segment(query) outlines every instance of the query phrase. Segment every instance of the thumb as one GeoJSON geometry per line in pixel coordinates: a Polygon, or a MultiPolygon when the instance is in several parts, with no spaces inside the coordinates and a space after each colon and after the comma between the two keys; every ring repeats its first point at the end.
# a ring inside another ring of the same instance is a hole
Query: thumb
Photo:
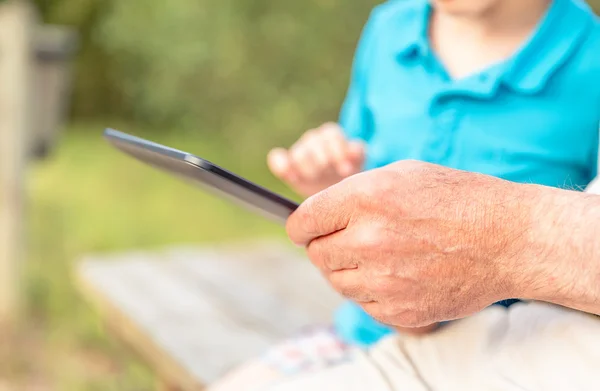
{"type": "Polygon", "coordinates": [[[292,215],[288,219],[286,225],[287,234],[292,241],[298,245],[306,246],[313,240],[322,236],[326,236],[346,228],[350,221],[353,212],[356,210],[351,187],[346,181],[342,181],[311,197],[304,201],[292,215]]]}

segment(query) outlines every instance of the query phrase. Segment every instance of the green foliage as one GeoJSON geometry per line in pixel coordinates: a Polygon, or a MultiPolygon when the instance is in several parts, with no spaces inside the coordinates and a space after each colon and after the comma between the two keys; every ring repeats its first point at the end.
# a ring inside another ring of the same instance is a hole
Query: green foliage
{"type": "Polygon", "coordinates": [[[123,108],[119,86],[121,82],[112,76],[112,54],[106,52],[103,48],[94,38],[95,33],[99,26],[105,19],[112,0],[33,0],[45,22],[68,25],[73,27],[79,32],[80,46],[76,62],[74,90],[72,105],[73,117],[93,117],[100,118],[108,116],[124,117],[126,113],[123,108]]]}
{"type": "Polygon", "coordinates": [[[104,0],[38,0],[47,21],[76,25],[82,30],[83,50],[79,59],[75,100],[75,114],[79,116],[114,116],[132,119],[139,123],[179,128],[192,128],[197,131],[235,134],[250,127],[272,134],[285,135],[291,133],[295,136],[304,129],[321,121],[335,119],[346,88],[353,50],[369,11],[378,1],[373,0],[349,3],[341,0],[313,0],[294,2],[263,0],[244,1],[236,0],[136,0],[126,1],[104,0]]]}
{"type": "Polygon", "coordinates": [[[151,123],[164,123],[202,131],[241,132],[251,124],[270,133],[298,132],[325,119],[335,119],[347,84],[352,53],[361,28],[374,1],[349,4],[340,0],[319,0],[295,2],[283,2],[267,0],[246,1],[232,0],[208,1],[186,0],[117,1],[102,24],[98,38],[108,52],[112,53],[125,96],[138,120],[151,123]]]}

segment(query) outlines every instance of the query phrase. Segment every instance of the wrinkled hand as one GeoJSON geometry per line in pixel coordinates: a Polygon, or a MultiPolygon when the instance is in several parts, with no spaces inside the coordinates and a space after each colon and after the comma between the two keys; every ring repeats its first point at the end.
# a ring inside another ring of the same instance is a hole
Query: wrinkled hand
{"type": "Polygon", "coordinates": [[[332,185],[349,176],[360,172],[365,158],[365,148],[361,142],[346,140],[341,128],[337,124],[327,123],[316,129],[307,131],[289,150],[278,148],[271,151],[268,156],[268,165],[273,174],[283,180],[297,192],[304,196],[310,196],[332,185]]]}
{"type": "Polygon", "coordinates": [[[308,199],[288,220],[287,228],[289,236],[295,243],[307,246],[308,255],[337,291],[358,303],[375,318],[386,324],[405,327],[426,326],[438,321],[460,318],[474,313],[499,300],[515,297],[518,277],[516,255],[527,247],[527,231],[532,219],[530,211],[536,204],[538,186],[518,185],[487,176],[458,171],[420,162],[405,161],[353,176],[308,199]]]}

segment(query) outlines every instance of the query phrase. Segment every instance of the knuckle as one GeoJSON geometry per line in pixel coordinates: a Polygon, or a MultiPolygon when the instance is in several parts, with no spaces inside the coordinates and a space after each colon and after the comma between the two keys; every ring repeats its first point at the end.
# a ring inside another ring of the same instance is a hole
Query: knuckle
{"type": "Polygon", "coordinates": [[[315,158],[313,163],[316,171],[315,173],[315,177],[322,178],[325,174],[324,170],[326,170],[328,166],[327,161],[323,156],[317,154],[316,156],[315,154],[315,158]]]}
{"type": "Polygon", "coordinates": [[[362,250],[371,254],[372,255],[382,247],[383,243],[383,234],[380,228],[377,224],[367,224],[358,226],[356,233],[355,243],[359,245],[362,250]]]}
{"type": "Polygon", "coordinates": [[[339,126],[336,123],[332,122],[327,122],[320,127],[319,130],[322,135],[329,138],[334,138],[339,135],[341,134],[339,126]]]}
{"type": "Polygon", "coordinates": [[[355,177],[358,179],[356,185],[356,191],[361,197],[363,199],[368,202],[375,202],[379,200],[381,195],[381,188],[386,185],[382,179],[380,172],[374,172],[374,175],[361,175],[355,177]]]}
{"type": "Polygon", "coordinates": [[[380,175],[378,177],[373,179],[373,183],[370,185],[373,187],[379,192],[380,196],[383,194],[388,194],[391,192],[398,192],[399,188],[399,183],[405,185],[406,181],[401,178],[398,172],[389,170],[383,170],[379,173],[380,175]]]}
{"type": "Polygon", "coordinates": [[[440,166],[424,162],[408,160],[400,162],[400,170],[395,170],[396,176],[402,176],[398,179],[407,181],[407,178],[412,178],[413,183],[421,184],[428,181],[437,181],[442,178],[446,177],[448,173],[448,169],[440,166]]]}
{"type": "Polygon", "coordinates": [[[321,143],[318,147],[318,153],[321,157],[322,160],[325,165],[330,165],[334,162],[335,158],[333,154],[331,152],[324,144],[325,143],[321,143]]]}
{"type": "Polygon", "coordinates": [[[426,163],[416,160],[408,159],[410,160],[405,160],[400,163],[402,167],[405,171],[418,171],[422,169],[423,169],[426,164],[426,163]]]}
{"type": "Polygon", "coordinates": [[[306,159],[307,153],[306,146],[305,144],[301,144],[296,146],[291,150],[290,155],[291,158],[293,162],[300,162],[306,159]]]}
{"type": "Polygon", "coordinates": [[[300,139],[301,141],[304,140],[308,140],[313,138],[316,137],[318,133],[318,129],[309,129],[304,133],[300,139]]]}
{"type": "Polygon", "coordinates": [[[329,121],[322,124],[319,129],[320,129],[324,131],[329,130],[337,130],[338,126],[338,124],[332,121],[329,121]]]}
{"type": "Polygon", "coordinates": [[[309,182],[314,181],[318,179],[320,174],[320,170],[318,169],[319,168],[314,166],[314,163],[310,163],[312,164],[309,166],[308,165],[303,169],[302,174],[305,179],[309,182]]]}

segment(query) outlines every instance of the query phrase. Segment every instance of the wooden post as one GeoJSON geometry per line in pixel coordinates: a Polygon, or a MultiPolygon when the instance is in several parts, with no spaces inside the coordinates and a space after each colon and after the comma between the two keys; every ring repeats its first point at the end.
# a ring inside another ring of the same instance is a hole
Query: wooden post
{"type": "Polygon", "coordinates": [[[31,93],[32,46],[35,22],[35,14],[30,2],[22,0],[0,0],[0,323],[11,323],[17,320],[20,304],[20,271],[23,258],[23,217],[26,156],[31,117],[36,114],[31,107],[33,97],[31,93]]]}

